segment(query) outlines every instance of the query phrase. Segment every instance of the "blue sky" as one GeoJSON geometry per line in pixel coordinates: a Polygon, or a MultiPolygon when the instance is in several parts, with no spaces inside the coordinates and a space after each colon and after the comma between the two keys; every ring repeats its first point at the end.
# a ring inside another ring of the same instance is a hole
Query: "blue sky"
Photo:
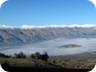
{"type": "Polygon", "coordinates": [[[96,24],[96,9],[94,5],[90,2],[87,0],[10,0],[6,2],[5,2],[2,6],[0,10],[0,25],[10,25],[14,26],[29,25],[37,25],[35,26],[42,25],[56,25],[73,24],[96,24]]]}

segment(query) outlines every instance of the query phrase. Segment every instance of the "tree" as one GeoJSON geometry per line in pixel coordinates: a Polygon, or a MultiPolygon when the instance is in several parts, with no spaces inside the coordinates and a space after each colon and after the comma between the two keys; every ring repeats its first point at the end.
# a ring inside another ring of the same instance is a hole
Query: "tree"
{"type": "Polygon", "coordinates": [[[36,52],[35,55],[35,59],[40,59],[40,55],[41,56],[39,52],[36,52]]]}
{"type": "Polygon", "coordinates": [[[41,55],[41,59],[47,62],[49,57],[46,51],[45,53],[41,55]]]}
{"type": "Polygon", "coordinates": [[[47,63],[47,61],[49,57],[46,51],[44,55],[45,55],[45,60],[47,63]]]}
{"type": "Polygon", "coordinates": [[[18,58],[26,58],[26,55],[22,52],[18,53],[20,54],[15,54],[15,57],[18,58]]]}
{"type": "Polygon", "coordinates": [[[36,55],[32,54],[31,53],[30,58],[34,58],[33,59],[36,57],[34,56],[36,55]]]}
{"type": "Polygon", "coordinates": [[[54,65],[56,62],[54,59],[53,61],[54,65]]]}
{"type": "Polygon", "coordinates": [[[7,58],[9,58],[9,56],[4,54],[0,53],[0,57],[7,58]]]}

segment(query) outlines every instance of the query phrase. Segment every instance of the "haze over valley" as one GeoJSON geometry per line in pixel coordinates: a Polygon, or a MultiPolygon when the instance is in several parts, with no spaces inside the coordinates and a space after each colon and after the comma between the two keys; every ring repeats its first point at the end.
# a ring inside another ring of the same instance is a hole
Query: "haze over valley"
{"type": "Polygon", "coordinates": [[[36,53],[34,52],[39,51],[40,53],[49,52],[47,53],[51,56],[68,55],[83,53],[95,53],[96,51],[96,43],[95,45],[96,41],[96,26],[87,26],[89,27],[83,26],[68,26],[70,27],[66,26],[42,26],[44,27],[38,26],[40,27],[30,26],[32,27],[28,26],[27,28],[23,26],[24,27],[13,27],[7,26],[4,26],[0,27],[0,53],[2,53],[10,55],[10,54],[13,55],[14,53],[18,53],[22,51],[23,52],[28,55],[32,53],[36,53]]]}

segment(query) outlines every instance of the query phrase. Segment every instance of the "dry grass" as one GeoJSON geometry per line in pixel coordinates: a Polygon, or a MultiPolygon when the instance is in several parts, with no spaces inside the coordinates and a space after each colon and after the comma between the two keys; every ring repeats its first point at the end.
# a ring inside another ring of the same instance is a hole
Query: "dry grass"
{"type": "Polygon", "coordinates": [[[60,68],[74,69],[93,69],[95,65],[96,61],[96,55],[92,55],[86,54],[87,55],[83,54],[85,55],[82,54],[81,55],[77,55],[65,56],[59,56],[57,57],[53,56],[55,57],[50,57],[48,61],[48,63],[46,63],[46,62],[42,60],[38,60],[30,58],[24,58],[26,59],[20,58],[22,59],[14,58],[0,58],[0,63],[3,64],[7,62],[9,66],[18,67],[41,67],[39,68],[43,67],[41,68],[45,67],[43,68],[50,67],[55,67],[53,68],[60,67],[58,68],[62,67],[60,68]],[[53,62],[55,59],[55,63],[53,62]]]}

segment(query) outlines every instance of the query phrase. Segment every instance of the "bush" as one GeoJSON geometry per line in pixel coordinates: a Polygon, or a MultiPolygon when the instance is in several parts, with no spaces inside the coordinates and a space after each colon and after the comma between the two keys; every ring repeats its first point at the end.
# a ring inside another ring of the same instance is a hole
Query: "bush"
{"type": "Polygon", "coordinates": [[[36,55],[32,54],[31,53],[30,58],[34,58],[33,59],[36,57],[34,56],[36,55]]]}
{"type": "Polygon", "coordinates": [[[15,57],[18,58],[26,58],[26,55],[22,52],[18,53],[20,54],[15,54],[15,57]]]}
{"type": "Polygon", "coordinates": [[[9,56],[4,54],[0,53],[0,57],[7,58],[9,58],[9,56]]]}
{"type": "Polygon", "coordinates": [[[36,59],[40,59],[43,60],[47,62],[47,61],[49,57],[46,51],[44,54],[40,54],[39,52],[34,53],[36,54],[32,54],[31,53],[30,58],[36,59]]]}
{"type": "Polygon", "coordinates": [[[47,62],[47,61],[49,57],[46,51],[45,53],[41,55],[41,59],[47,62]]]}
{"type": "Polygon", "coordinates": [[[53,61],[54,65],[56,62],[54,59],[53,61]]]}

